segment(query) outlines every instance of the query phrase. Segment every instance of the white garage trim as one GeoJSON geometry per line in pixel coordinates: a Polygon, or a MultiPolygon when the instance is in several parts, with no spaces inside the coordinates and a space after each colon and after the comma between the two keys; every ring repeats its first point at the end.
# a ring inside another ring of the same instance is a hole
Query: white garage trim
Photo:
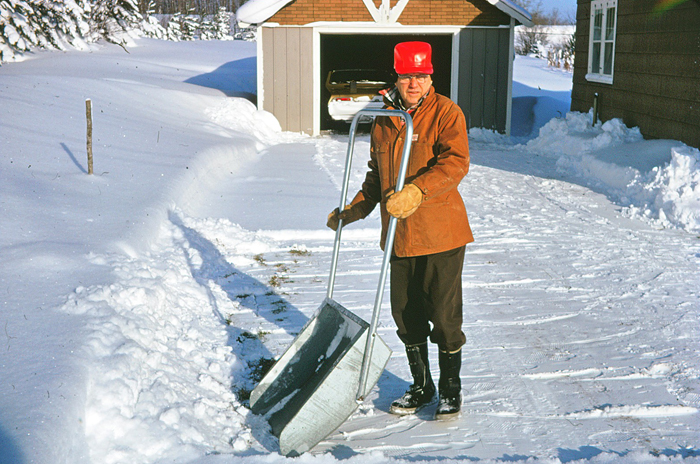
{"type": "Polygon", "coordinates": [[[313,55],[313,75],[314,83],[313,105],[314,110],[313,114],[314,136],[320,132],[321,84],[320,80],[321,60],[320,42],[322,34],[371,34],[375,35],[408,34],[435,34],[452,35],[451,92],[450,98],[456,101],[457,93],[456,81],[458,73],[456,64],[459,56],[459,38],[458,34],[462,27],[456,26],[405,26],[398,24],[352,23],[317,22],[306,25],[313,28],[313,42],[314,46],[313,55]]]}

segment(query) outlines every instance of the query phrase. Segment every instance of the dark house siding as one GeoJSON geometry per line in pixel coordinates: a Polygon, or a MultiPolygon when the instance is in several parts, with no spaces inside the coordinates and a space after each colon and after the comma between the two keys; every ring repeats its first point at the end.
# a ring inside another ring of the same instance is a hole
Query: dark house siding
{"type": "Polygon", "coordinates": [[[603,121],[619,117],[629,127],[638,126],[645,137],[675,139],[694,147],[700,147],[700,0],[688,1],[661,14],[652,14],[656,0],[618,0],[617,29],[616,35],[613,84],[601,84],[585,80],[587,74],[591,0],[579,0],[577,12],[576,55],[574,70],[571,110],[586,112],[593,106],[594,94],[598,93],[599,118],[603,121]]]}

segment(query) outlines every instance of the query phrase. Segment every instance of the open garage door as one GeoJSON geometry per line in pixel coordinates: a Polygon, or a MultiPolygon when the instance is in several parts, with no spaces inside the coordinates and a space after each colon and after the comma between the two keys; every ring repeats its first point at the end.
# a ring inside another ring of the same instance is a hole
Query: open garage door
{"type": "Polygon", "coordinates": [[[349,124],[342,121],[334,121],[330,116],[328,110],[328,103],[330,96],[325,84],[329,71],[340,69],[374,69],[387,71],[395,78],[393,67],[393,49],[398,42],[419,40],[430,43],[433,50],[433,55],[432,59],[434,68],[433,83],[437,92],[450,97],[452,61],[452,34],[373,34],[369,33],[355,34],[333,33],[321,33],[320,38],[320,75],[318,80],[320,84],[320,129],[327,131],[348,132],[349,124]]]}

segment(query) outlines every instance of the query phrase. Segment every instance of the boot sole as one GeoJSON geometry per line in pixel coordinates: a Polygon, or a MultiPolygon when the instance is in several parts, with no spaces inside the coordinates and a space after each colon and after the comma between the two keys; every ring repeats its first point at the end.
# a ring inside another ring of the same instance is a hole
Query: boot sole
{"type": "Polygon", "coordinates": [[[411,415],[416,413],[427,406],[436,403],[437,398],[433,398],[431,401],[420,406],[415,408],[406,408],[394,406],[392,405],[390,408],[389,413],[394,415],[401,416],[411,415]]]}
{"type": "Polygon", "coordinates": [[[439,421],[450,420],[458,418],[461,414],[461,410],[453,413],[449,413],[435,414],[434,418],[439,421]]]}
{"type": "Polygon", "coordinates": [[[399,416],[411,415],[416,413],[420,408],[404,408],[391,406],[389,412],[391,414],[399,416]]]}

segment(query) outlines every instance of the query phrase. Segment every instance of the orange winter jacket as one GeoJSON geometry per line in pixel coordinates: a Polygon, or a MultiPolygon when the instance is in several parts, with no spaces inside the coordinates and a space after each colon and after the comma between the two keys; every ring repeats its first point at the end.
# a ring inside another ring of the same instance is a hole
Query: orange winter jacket
{"type": "MultiPolygon", "coordinates": [[[[435,93],[433,87],[413,115],[414,134],[406,180],[416,185],[423,193],[423,201],[415,212],[407,218],[398,220],[393,253],[400,257],[425,255],[451,250],[473,241],[464,202],[458,191],[458,185],[469,170],[469,154],[466,122],[462,110],[448,98],[435,93]]],[[[385,205],[387,196],[395,187],[401,159],[405,134],[405,125],[400,117],[377,117],[372,126],[369,168],[361,189],[351,203],[363,209],[365,217],[380,203],[382,226],[381,246],[384,250],[389,219],[385,205]]]]}

